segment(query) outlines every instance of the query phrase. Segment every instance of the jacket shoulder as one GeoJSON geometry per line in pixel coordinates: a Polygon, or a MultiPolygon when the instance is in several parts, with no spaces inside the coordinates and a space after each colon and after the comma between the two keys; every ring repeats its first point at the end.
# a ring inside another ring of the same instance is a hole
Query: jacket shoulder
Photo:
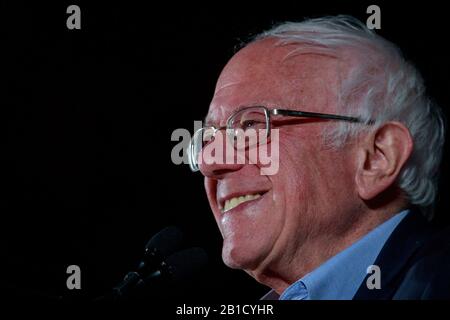
{"type": "Polygon", "coordinates": [[[407,265],[403,279],[400,280],[400,284],[392,299],[450,299],[450,228],[438,233],[425,243],[422,247],[407,265]]]}

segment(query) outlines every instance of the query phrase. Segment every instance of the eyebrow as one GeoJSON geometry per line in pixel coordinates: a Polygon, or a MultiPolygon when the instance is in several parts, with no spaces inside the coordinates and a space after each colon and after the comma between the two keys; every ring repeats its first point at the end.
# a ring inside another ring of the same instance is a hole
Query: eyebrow
{"type": "MultiPolygon", "coordinates": [[[[228,115],[226,119],[228,120],[232,115],[242,110],[243,109],[251,107],[262,107],[265,105],[263,104],[252,104],[248,105],[241,105],[234,109],[232,113],[228,115]]],[[[211,119],[209,119],[209,115],[207,115],[203,120],[203,124],[206,126],[211,126],[215,124],[211,122],[211,119]]]]}

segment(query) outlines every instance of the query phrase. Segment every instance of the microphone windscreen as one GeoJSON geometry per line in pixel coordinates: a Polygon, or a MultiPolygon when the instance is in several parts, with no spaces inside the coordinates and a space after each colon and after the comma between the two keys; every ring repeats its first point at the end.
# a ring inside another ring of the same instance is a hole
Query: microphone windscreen
{"type": "Polygon", "coordinates": [[[154,249],[158,250],[161,255],[165,257],[169,255],[178,250],[181,246],[183,238],[182,232],[176,226],[170,226],[163,229],[156,234],[150,239],[146,245],[145,249],[148,250],[154,250],[154,249]]]}
{"type": "Polygon", "coordinates": [[[176,253],[167,258],[166,261],[167,264],[170,268],[171,280],[176,282],[189,279],[191,277],[196,273],[206,266],[208,260],[207,255],[204,249],[196,247],[188,249],[176,253]]]}

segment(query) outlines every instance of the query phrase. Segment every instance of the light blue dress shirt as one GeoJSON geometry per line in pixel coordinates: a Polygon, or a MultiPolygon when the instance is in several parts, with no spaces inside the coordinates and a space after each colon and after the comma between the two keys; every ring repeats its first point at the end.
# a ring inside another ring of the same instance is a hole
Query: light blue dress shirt
{"type": "Polygon", "coordinates": [[[297,281],[287,288],[279,298],[281,300],[348,300],[352,299],[367,275],[367,268],[374,263],[382,248],[391,234],[404,217],[408,214],[409,210],[405,210],[397,214],[374,229],[352,245],[331,258],[320,266],[297,281]]]}

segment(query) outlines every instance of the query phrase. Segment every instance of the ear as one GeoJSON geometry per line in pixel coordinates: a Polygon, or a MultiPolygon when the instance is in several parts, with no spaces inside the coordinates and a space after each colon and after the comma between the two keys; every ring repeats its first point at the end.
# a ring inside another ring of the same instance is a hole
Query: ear
{"type": "Polygon", "coordinates": [[[360,142],[357,154],[357,170],[355,180],[358,194],[364,200],[372,200],[393,184],[397,178],[400,171],[412,153],[413,147],[413,141],[408,129],[401,122],[388,122],[380,127],[374,132],[368,135],[360,142]]]}

